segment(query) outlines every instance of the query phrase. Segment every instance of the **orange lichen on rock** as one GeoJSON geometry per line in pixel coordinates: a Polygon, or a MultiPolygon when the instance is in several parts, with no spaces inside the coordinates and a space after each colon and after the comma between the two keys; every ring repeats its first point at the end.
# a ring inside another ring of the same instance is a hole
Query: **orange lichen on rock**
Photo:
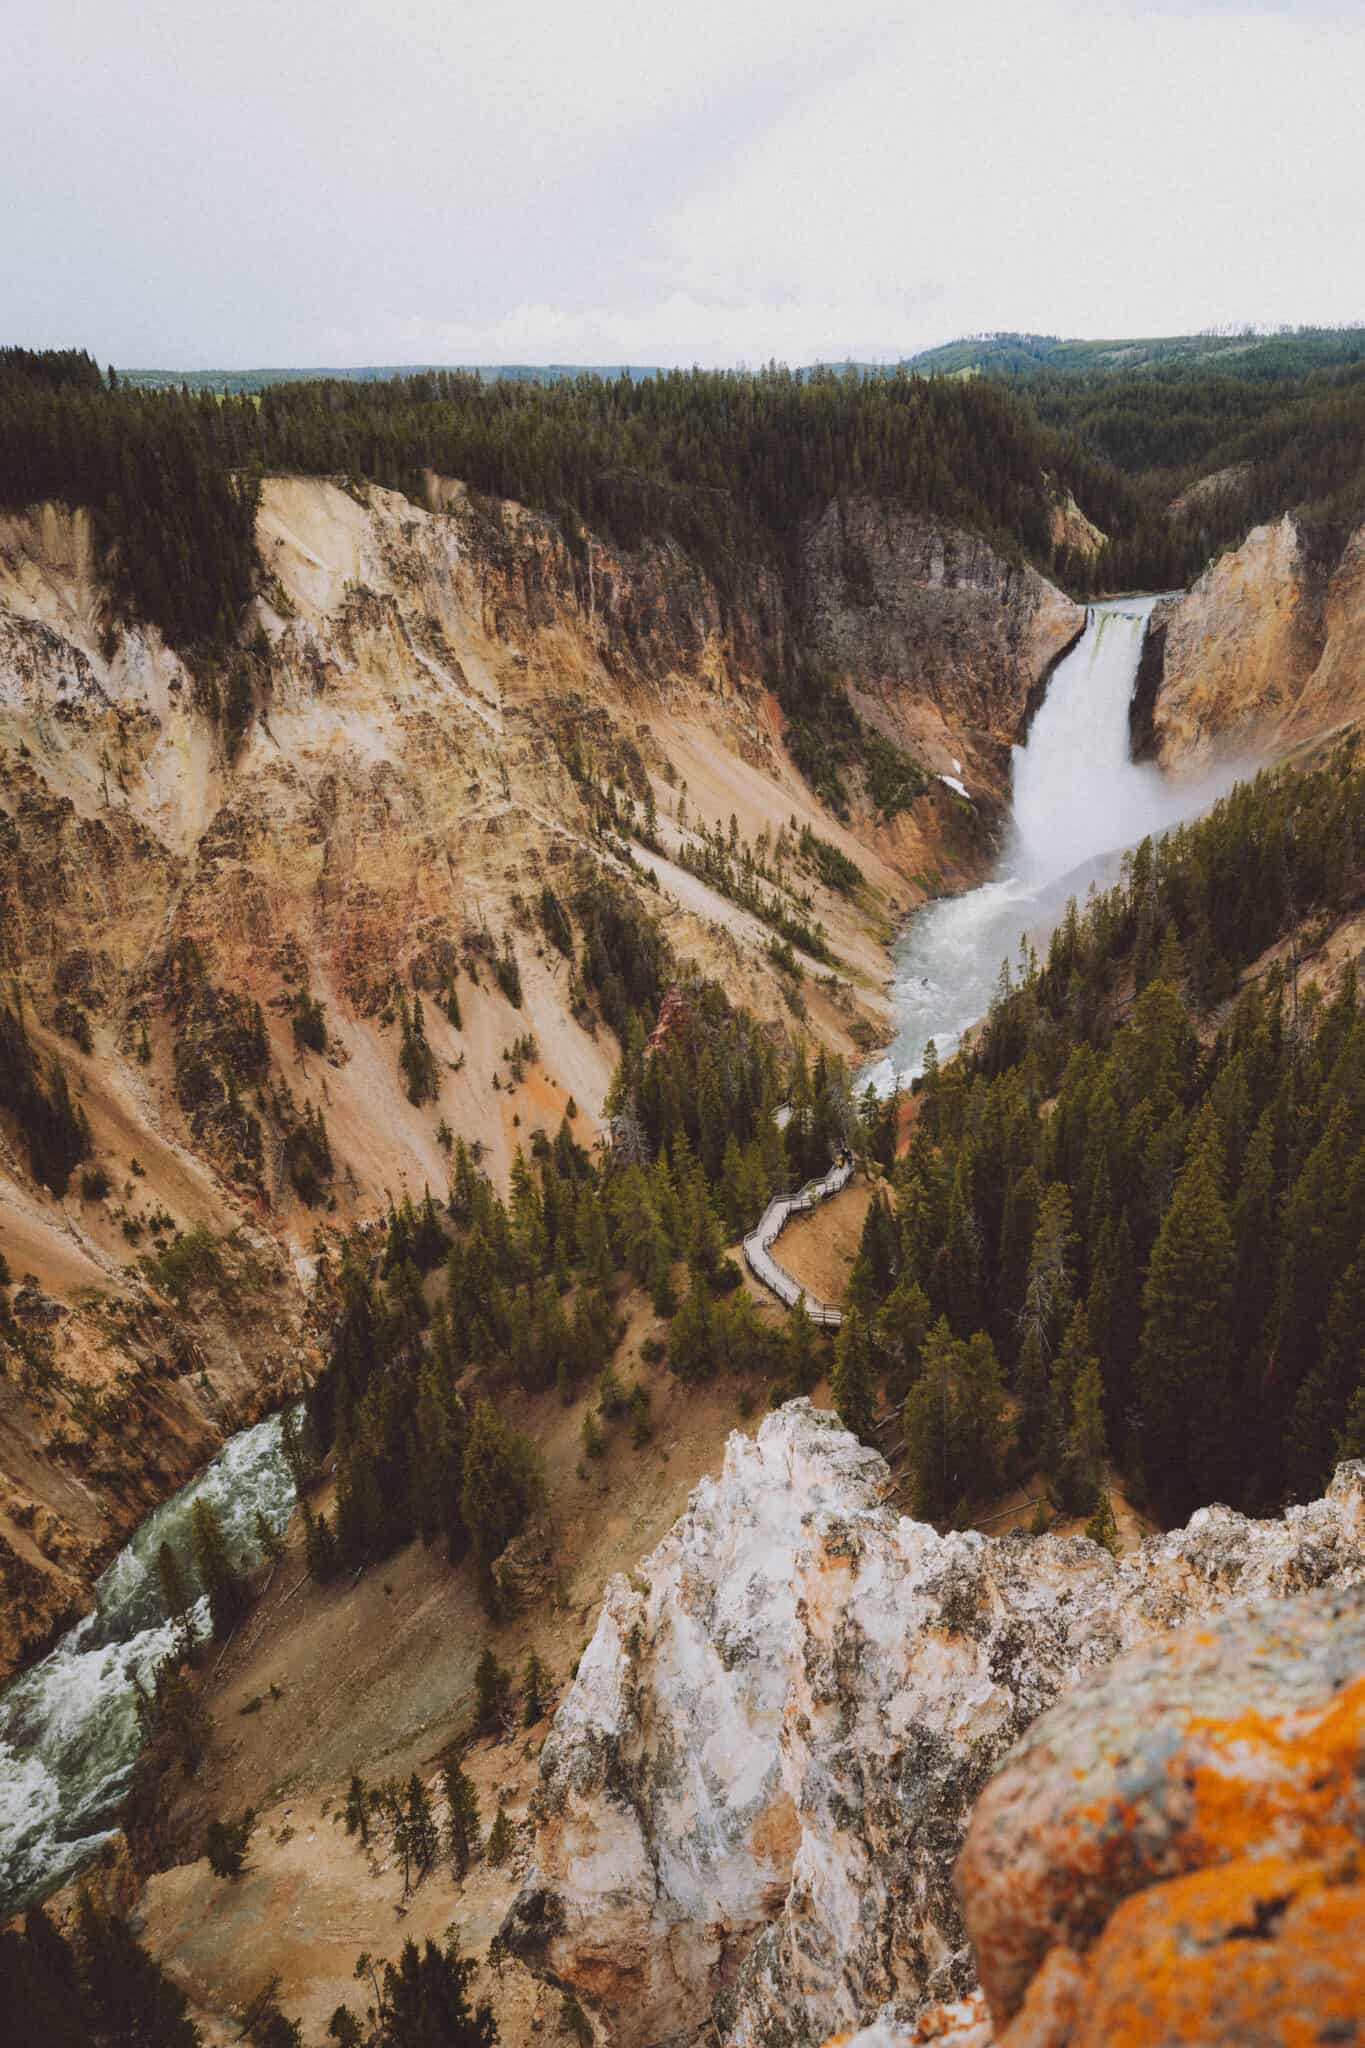
{"type": "Polygon", "coordinates": [[[1358,1778],[1365,1752],[1365,1677],[1362,1673],[1321,1710],[1274,1717],[1249,1709],[1231,1720],[1197,1719],[1191,1722],[1183,1751],[1168,1764],[1168,1775],[1183,1774],[1191,1805],[1185,1854],[1189,1863],[1208,1863],[1243,1854],[1260,1854],[1286,1840],[1301,1854],[1320,1857],[1346,1852],[1361,1842],[1362,1804],[1358,1778]]]}
{"type": "Polygon", "coordinates": [[[1365,1889],[1354,1861],[1335,1867],[1267,1856],[1203,1870],[1136,1895],[1120,1906],[1090,1957],[1081,2014],[1069,2028],[1046,2037],[1022,2032],[1030,2004],[1001,2038],[1000,2048],[1146,2048],[1182,2043],[1205,2048],[1306,2048],[1365,2039],[1365,1889]]]}
{"type": "Polygon", "coordinates": [[[1217,1625],[1174,1635],[1157,1651],[1137,1650],[1041,1717],[979,1800],[957,1869],[957,1888],[996,2025],[1013,2019],[1050,1952],[1064,1947],[1084,1957],[1129,1896],[1197,1871],[1278,1856],[1301,1862],[1336,1863],[1365,1842],[1365,1589],[1357,1588],[1234,1612],[1217,1625]]]}

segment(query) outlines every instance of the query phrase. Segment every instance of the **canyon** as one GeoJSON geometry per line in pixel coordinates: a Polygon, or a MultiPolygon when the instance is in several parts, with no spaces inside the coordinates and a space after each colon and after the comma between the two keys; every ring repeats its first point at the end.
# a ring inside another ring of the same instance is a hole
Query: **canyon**
{"type": "MultiPolygon", "coordinates": [[[[975,537],[878,499],[834,504],[802,534],[800,595],[754,564],[723,591],[672,544],[568,546],[552,521],[431,475],[421,501],[357,483],[271,476],[261,492],[249,718],[236,747],[197,677],[147,629],[116,622],[87,518],[51,505],[0,521],[0,964],[42,1056],[61,1055],[110,1188],[50,1195],[0,1128],[0,1239],[12,1268],[16,1363],[0,1382],[0,1675],[15,1672],[92,1602],[95,1578],[125,1537],[228,1438],[278,1407],[321,1362],[343,1234],[375,1230],[392,1201],[445,1191],[452,1129],[503,1189],[519,1151],[568,1117],[580,1144],[603,1140],[616,1040],[541,933],[536,902],[604,874],[659,916],[683,970],[713,975],[778,1038],[862,1059],[889,1038],[886,948],[908,911],[982,882],[1009,841],[1015,754],[1068,655],[1076,687],[1136,661],[1135,751],[1187,792],[1350,725],[1361,714],[1364,533],[1331,565],[1292,517],[1255,530],[1181,596],[1149,601],[1087,608],[975,537]],[[887,819],[856,780],[845,816],[820,803],[794,766],[775,681],[794,648],[841,680],[856,711],[923,771],[914,803],[887,819]],[[740,842],[807,827],[862,872],[852,896],[803,868],[788,892],[824,930],[828,959],[797,953],[799,1007],[764,926],[678,860],[731,818],[740,842]],[[436,1099],[414,1106],[400,1072],[398,1014],[420,999],[438,1071],[436,1099]],[[288,1172],[291,1140],[310,1116],[324,1118],[336,1172],[310,1202],[288,1172]],[[255,1010],[267,1050],[255,1087],[237,1094],[225,1069],[226,1036],[255,1010]],[[214,1270],[177,1289],[159,1258],[185,1232],[213,1241],[214,1270]],[[305,997],[326,1019],[323,1049],[301,1044],[292,1026],[305,997]],[[616,801],[656,812],[653,845],[634,844],[616,801]],[[496,971],[510,952],[519,973],[516,1003],[496,971]]],[[[1345,1601],[1365,1583],[1365,1469],[1344,1465],[1325,1499],[1258,1523],[1215,1507],[1116,1560],[1084,1539],[939,1533],[896,1512],[884,1462],[804,1400],[727,1441],[723,1466],[636,1569],[582,1580],[595,1623],[532,1774],[489,1753],[480,1780],[527,1811],[512,1885],[481,1876],[475,1916],[549,1993],[572,1992],[605,2042],[635,2048],[714,2031],[734,2048],[806,2048],[882,2016],[865,2045],[950,2037],[966,2048],[1073,2040],[1088,1964],[1080,1935],[1008,1985],[983,1958],[1018,1937],[970,1856],[981,1793],[1022,1742],[1059,1744],[1048,1809],[1085,1729],[1053,1719],[1110,1669],[1135,1698],[1160,1648],[1195,1623],[1245,1652],[1244,1603],[1306,1594],[1345,1601]],[[1069,2005],[1050,2033],[1019,2031],[1044,1992],[1069,2005]]],[[[173,1971],[213,1913],[181,1865],[132,1888],[173,1971]]],[[[252,1761],[277,1832],[262,1860],[289,1899],[311,1880],[265,1745],[252,1761]]],[[[720,1402],[636,1519],[655,1537],[724,1437],[720,1402]]],[[[480,1623],[466,1589],[436,1599],[405,1560],[396,1598],[473,1642],[480,1623]]],[[[293,1615],[321,1657],[335,1623],[309,1595],[293,1615]]],[[[313,1742],[320,1697],[301,1687],[290,1740],[313,1742]]],[[[423,1721],[403,1730],[404,1763],[424,1764],[423,1721]]],[[[1065,801],[1064,778],[1034,792],[1040,817],[1065,801]]],[[[222,2003],[183,1965],[205,2011],[222,2003]]],[[[234,1685],[268,1669],[239,1655],[234,1685]]]]}
{"type": "Polygon", "coordinates": [[[790,764],[771,680],[800,621],[774,575],[758,567],[725,596],[677,548],[649,544],[630,557],[590,537],[575,558],[551,522],[432,476],[425,506],[382,489],[276,476],[260,499],[253,717],[234,757],[195,677],[153,630],[117,622],[88,514],[49,505],[0,518],[0,967],[41,1057],[61,1054],[111,1192],[55,1198],[37,1185],[8,1133],[0,1129],[0,1216],[27,1353],[0,1385],[1,1673],[88,1605],[93,1577],[149,1508],[189,1477],[227,1433],[267,1411],[315,1365],[329,1243],[450,1173],[439,1130],[457,1130],[503,1187],[516,1149],[575,1107],[579,1139],[595,1137],[617,1048],[540,938],[537,895],[607,871],[659,912],[677,953],[785,1034],[795,1023],[762,926],[668,856],[733,815],[742,839],[808,826],[856,862],[866,881],[856,903],[802,876],[830,940],[831,971],[806,963],[802,1005],[814,1040],[852,1055],[886,1035],[884,943],[925,892],[978,879],[1005,816],[1009,742],[1056,652],[1084,615],[1038,575],[1012,570],[972,537],[854,508],[858,563],[810,535],[809,603],[831,655],[857,647],[858,691],[926,770],[923,796],[890,821],[859,800],[845,825],[816,800],[790,764]],[[138,1258],[195,1228],[223,1246],[224,1280],[178,1303],[150,1282],[138,1258]],[[592,829],[592,791],[612,784],[657,801],[661,854],[605,843],[592,829]],[[424,998],[440,1093],[414,1108],[398,1072],[394,992],[424,998]],[[268,1059],[244,1116],[221,1077],[231,1005],[259,1005],[268,1059]],[[306,1115],[322,1115],[337,1167],[322,1208],[301,1202],[284,1163],[306,1115]],[[297,1044],[290,1019],[305,993],[327,1019],[324,1053],[297,1044]],[[505,939],[521,969],[522,1008],[509,1004],[491,969],[505,939]],[[936,778],[966,762],[976,802],[966,805],[936,778]],[[437,1008],[449,976],[460,976],[460,1031],[437,1008]],[[527,1033],[537,1057],[514,1079],[507,1049],[527,1033]],[[872,629],[893,589],[896,630],[872,629]]]}

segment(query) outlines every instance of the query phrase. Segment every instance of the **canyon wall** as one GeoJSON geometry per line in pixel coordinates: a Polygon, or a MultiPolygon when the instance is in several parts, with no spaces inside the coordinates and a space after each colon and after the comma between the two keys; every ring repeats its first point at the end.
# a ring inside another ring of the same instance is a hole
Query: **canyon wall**
{"type": "Polygon", "coordinates": [[[1162,602],[1153,610],[1133,710],[1135,751],[1176,774],[1197,773],[1219,758],[1257,760],[1334,732],[1365,714],[1365,528],[1350,535],[1339,555],[1288,515],[1252,530],[1240,546],[1216,559],[1188,592],[1162,602]]]}
{"type": "Polygon", "coordinates": [[[828,1416],[796,1401],[764,1421],[756,1440],[732,1437],[721,1475],[698,1488],[687,1515],[630,1579],[616,1579],[542,1757],[534,1857],[503,1934],[536,1971],[575,1991],[608,2041],[622,2047],[687,2038],[712,2017],[723,2040],[750,2048],[804,2048],[891,2007],[908,2016],[925,2000],[963,1997],[976,1971],[950,1875],[976,1799],[1017,1738],[1084,1675],[1196,1618],[1263,1596],[1365,1584],[1365,1466],[1343,1467],[1325,1500],[1261,1524],[1214,1506],[1120,1562],[1083,1539],[940,1535],[883,1505],[887,1467],[828,1416]]]}
{"type": "Polygon", "coordinates": [[[1085,627],[1085,611],[1029,566],[1007,563],[982,539],[883,500],[858,499],[831,505],[807,536],[802,559],[810,608],[805,646],[845,681],[862,715],[940,774],[950,772],[1001,805],[1008,799],[1011,746],[1021,738],[1052,668],[1085,627]]]}
{"type": "Polygon", "coordinates": [[[0,989],[21,992],[25,1027],[45,1069],[59,1055],[91,1128],[93,1183],[76,1174],[60,1200],[36,1182],[14,1123],[0,1114],[0,1242],[18,1290],[13,1324],[0,1331],[0,1676],[88,1599],[91,1577],[144,1512],[315,1361],[330,1246],[406,1193],[445,1190],[454,1132],[504,1185],[516,1150],[575,1106],[577,1137],[592,1143],[618,1048],[540,931],[536,906],[547,883],[566,901],[594,873],[638,889],[686,962],[715,977],[781,1036],[798,1029],[763,926],[676,864],[697,823],[736,827],[747,842],[784,821],[834,842],[868,881],[857,904],[802,873],[835,960],[833,976],[806,976],[804,1028],[815,1041],[854,1055],[885,1030],[885,940],[933,876],[977,877],[990,833],[965,835],[941,783],[890,826],[856,802],[846,824],[823,809],[791,765],[771,684],[815,618],[852,661],[882,605],[898,616],[951,583],[961,622],[935,649],[927,610],[915,632],[888,628],[875,671],[910,741],[923,697],[925,766],[996,757],[1053,637],[1019,620],[1067,612],[1066,602],[965,538],[890,521],[876,549],[884,596],[850,598],[842,568],[813,551],[799,604],[778,572],[753,559],[723,592],[674,546],[626,552],[586,535],[572,551],[554,523],[431,476],[425,505],[377,488],[272,476],[259,507],[260,594],[240,653],[196,674],[150,630],[117,620],[88,515],[50,505],[0,519],[0,989]],[[172,1301],[140,1265],[196,1228],[218,1242],[227,1278],[172,1301]],[[662,850],[628,866],[625,843],[594,820],[597,790],[656,799],[662,850]],[[422,998],[439,1094],[414,1107],[399,1068],[398,999],[422,998]],[[290,1165],[309,1117],[324,1119],[334,1172],[306,1198],[290,1165]],[[297,1041],[293,1020],[303,996],[322,1007],[325,1051],[297,1041]],[[497,986],[492,958],[509,943],[519,964],[520,1008],[497,986]],[[1026,651],[1001,666],[993,695],[991,662],[1023,632],[1026,651]],[[898,584],[893,557],[913,545],[915,558],[898,584]],[[458,988],[458,1030],[441,1004],[458,988]],[[508,1059],[528,1034],[536,1056],[508,1059]]]}

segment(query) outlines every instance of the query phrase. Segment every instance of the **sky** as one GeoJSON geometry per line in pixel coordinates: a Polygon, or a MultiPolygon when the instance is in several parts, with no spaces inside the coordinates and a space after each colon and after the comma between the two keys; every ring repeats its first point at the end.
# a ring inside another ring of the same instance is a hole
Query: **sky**
{"type": "Polygon", "coordinates": [[[758,363],[896,357],[965,333],[1006,328],[1085,336],[1174,333],[1247,323],[1365,321],[1365,0],[666,0],[481,0],[43,0],[9,41],[0,81],[0,342],[89,347],[103,363],[184,368],[420,362],[758,363]]]}

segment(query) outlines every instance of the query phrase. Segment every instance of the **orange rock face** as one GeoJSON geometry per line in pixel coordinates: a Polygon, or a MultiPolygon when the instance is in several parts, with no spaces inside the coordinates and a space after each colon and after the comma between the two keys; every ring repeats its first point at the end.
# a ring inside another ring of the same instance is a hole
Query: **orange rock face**
{"type": "MultiPolygon", "coordinates": [[[[1120,1907],[1090,1958],[1085,2006],[1074,2027],[1046,2037],[1061,2048],[1147,2048],[1166,2043],[1225,2044],[1229,2048],[1294,2048],[1359,2041],[1365,2028],[1365,1888],[1356,1859],[1334,1866],[1262,1856],[1202,1871],[1139,1894],[1120,1907]]],[[[1002,2048],[1023,2048],[1018,2022],[1002,2038],[1002,2048]]]]}
{"type": "Polygon", "coordinates": [[[1365,2040],[1365,1590],[1256,1606],[1127,1657],[1043,1716],[980,1799],[956,1870],[959,1893],[1001,2048],[1162,2048],[1178,2043],[1245,2048],[1292,2048],[1365,2040]]]}

